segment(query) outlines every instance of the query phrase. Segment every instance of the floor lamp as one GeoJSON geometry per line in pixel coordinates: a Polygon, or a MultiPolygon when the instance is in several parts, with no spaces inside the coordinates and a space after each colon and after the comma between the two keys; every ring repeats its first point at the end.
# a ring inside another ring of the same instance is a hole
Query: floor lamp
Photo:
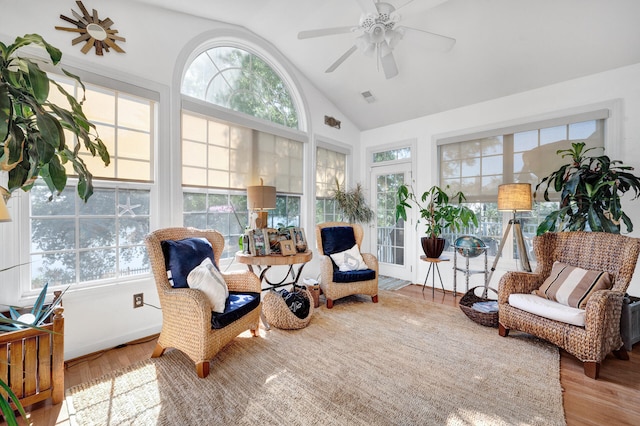
{"type": "Polygon", "coordinates": [[[521,211],[532,211],[532,200],[531,185],[528,183],[512,183],[500,185],[498,189],[498,211],[513,211],[513,218],[509,222],[501,241],[488,278],[488,283],[490,282],[510,231],[513,225],[520,260],[523,270],[531,273],[531,268],[528,257],[523,235],[520,221],[516,219],[516,212],[521,211]]]}
{"type": "Polygon", "coordinates": [[[249,211],[259,210],[257,213],[257,217],[255,221],[255,229],[266,228],[268,223],[268,212],[264,209],[275,209],[276,205],[276,187],[263,185],[263,179],[260,177],[260,185],[254,186],[249,186],[247,189],[247,206],[249,211]]]}

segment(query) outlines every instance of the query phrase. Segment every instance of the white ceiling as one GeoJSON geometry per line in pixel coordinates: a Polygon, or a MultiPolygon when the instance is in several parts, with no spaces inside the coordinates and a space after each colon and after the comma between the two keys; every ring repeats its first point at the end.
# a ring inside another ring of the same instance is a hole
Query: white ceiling
{"type": "MultiPolygon", "coordinates": [[[[415,34],[407,34],[393,51],[400,71],[397,77],[386,80],[375,59],[356,52],[331,74],[323,72],[354,43],[355,34],[346,34],[303,40],[296,38],[299,31],[329,27],[356,26],[362,10],[358,0],[199,0],[177,2],[173,0],[136,0],[168,9],[243,26],[270,42],[283,54],[350,119],[362,130],[369,129],[492,99],[640,62],[640,0],[414,0],[400,10],[402,24],[453,37],[458,41],[451,51],[442,52],[429,48],[426,40],[415,34]],[[362,91],[371,91],[378,101],[367,104],[360,95],[362,91]]],[[[396,7],[404,5],[408,0],[387,0],[396,7]]],[[[341,119],[333,110],[325,113],[341,119]]]]}

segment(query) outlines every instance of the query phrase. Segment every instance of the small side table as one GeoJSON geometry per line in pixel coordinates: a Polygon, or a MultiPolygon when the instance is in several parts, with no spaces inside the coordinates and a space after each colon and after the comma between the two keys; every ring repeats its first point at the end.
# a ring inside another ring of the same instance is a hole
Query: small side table
{"type": "Polygon", "coordinates": [[[248,270],[257,275],[267,287],[262,287],[262,291],[290,285],[298,286],[298,282],[305,264],[312,259],[312,252],[308,251],[288,256],[280,255],[253,256],[245,254],[239,251],[235,254],[236,259],[239,263],[247,265],[248,270]],[[288,266],[288,272],[280,282],[271,282],[266,276],[267,272],[272,266],[288,266]],[[298,265],[297,272],[293,266],[298,265]],[[254,270],[254,266],[258,271],[254,270]]]}
{"type": "Polygon", "coordinates": [[[457,267],[457,256],[458,250],[454,249],[454,263],[453,267],[454,271],[454,297],[458,296],[457,295],[457,271],[463,272],[465,276],[466,290],[468,293],[469,289],[469,279],[470,275],[475,274],[484,274],[484,286],[483,297],[487,298],[488,282],[488,277],[489,273],[488,268],[488,263],[487,252],[488,246],[483,248],[477,248],[484,253],[484,270],[470,270],[469,265],[469,257],[465,256],[465,268],[457,267]]]}
{"type": "Polygon", "coordinates": [[[444,292],[444,288],[443,283],[439,269],[439,262],[449,261],[451,259],[445,258],[430,258],[424,255],[420,255],[420,259],[429,263],[429,268],[424,282],[422,291],[424,292],[425,287],[429,276],[432,272],[433,268],[432,281],[432,299],[435,295],[435,273],[437,272],[438,274],[443,292],[444,292]]]}

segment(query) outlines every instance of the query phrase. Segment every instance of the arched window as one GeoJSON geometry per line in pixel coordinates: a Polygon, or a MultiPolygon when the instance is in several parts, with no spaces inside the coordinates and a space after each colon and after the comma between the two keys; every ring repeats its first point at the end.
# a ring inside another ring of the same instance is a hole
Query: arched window
{"type": "Polygon", "coordinates": [[[214,228],[226,236],[225,251],[221,258],[232,258],[239,247],[239,239],[249,222],[250,213],[247,208],[246,188],[264,181],[265,185],[275,186],[277,191],[276,208],[269,212],[269,226],[275,228],[300,225],[300,217],[304,175],[304,146],[309,137],[302,130],[304,120],[299,120],[295,93],[290,81],[278,69],[268,54],[260,56],[238,47],[218,44],[205,50],[186,65],[181,84],[182,104],[181,149],[182,154],[183,225],[203,228],[214,228]]]}
{"type": "Polygon", "coordinates": [[[195,98],[291,128],[298,129],[298,116],[293,100],[285,83],[269,64],[254,54],[235,47],[214,47],[202,53],[189,65],[182,82],[182,94],[195,98]]]}

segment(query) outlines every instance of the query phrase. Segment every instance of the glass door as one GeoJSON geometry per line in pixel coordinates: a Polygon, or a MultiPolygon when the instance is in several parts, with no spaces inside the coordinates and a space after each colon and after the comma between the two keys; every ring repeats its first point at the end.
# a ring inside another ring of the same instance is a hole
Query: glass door
{"type": "Polygon", "coordinates": [[[375,219],[373,223],[372,242],[373,253],[377,254],[380,275],[384,275],[406,280],[413,280],[413,269],[415,262],[415,233],[410,232],[410,224],[405,223],[402,219],[395,221],[395,208],[397,200],[397,188],[404,183],[410,183],[411,169],[410,161],[396,164],[372,167],[371,172],[371,204],[375,214],[375,219]]]}

